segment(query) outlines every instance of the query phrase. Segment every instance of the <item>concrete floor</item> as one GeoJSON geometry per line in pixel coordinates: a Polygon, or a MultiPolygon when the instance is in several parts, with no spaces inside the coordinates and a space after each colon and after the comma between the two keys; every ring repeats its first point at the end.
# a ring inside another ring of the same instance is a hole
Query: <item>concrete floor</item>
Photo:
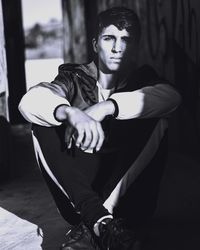
{"type": "Polygon", "coordinates": [[[22,250],[22,249],[27,250],[31,249],[33,250],[46,249],[51,250],[58,249],[64,239],[64,234],[66,233],[68,226],[58,213],[47,189],[37,170],[30,175],[27,175],[27,177],[19,178],[1,186],[0,189],[0,217],[1,231],[3,235],[0,236],[0,249],[11,250],[11,249],[22,250]],[[10,220],[6,220],[1,216],[4,208],[4,215],[10,220]],[[10,212],[6,215],[5,211],[10,212]]]}
{"type": "MultiPolygon", "coordinates": [[[[11,141],[10,165],[9,178],[0,184],[0,250],[37,250],[41,249],[48,250],[57,250],[64,241],[65,235],[70,226],[62,218],[57,211],[56,207],[42,178],[36,164],[33,151],[29,127],[22,132],[21,128],[13,129],[11,141]]],[[[143,250],[200,250],[200,244],[200,166],[198,158],[180,154],[170,153],[165,173],[161,185],[161,189],[158,204],[158,208],[153,221],[147,225],[142,230],[147,232],[147,239],[143,250]]]]}
{"type": "Polygon", "coordinates": [[[20,127],[12,129],[12,133],[10,147],[10,168],[8,172],[9,178],[0,184],[0,250],[37,250],[41,249],[48,250],[56,250],[63,243],[65,233],[69,230],[69,226],[62,218],[58,212],[45,183],[42,178],[35,159],[29,127],[20,127]]]}

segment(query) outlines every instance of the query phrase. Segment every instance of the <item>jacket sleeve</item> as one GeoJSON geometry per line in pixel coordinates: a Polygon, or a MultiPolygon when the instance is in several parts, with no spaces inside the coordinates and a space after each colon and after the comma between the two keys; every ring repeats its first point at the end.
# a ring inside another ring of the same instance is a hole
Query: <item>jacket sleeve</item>
{"type": "Polygon", "coordinates": [[[177,108],[181,101],[181,97],[179,93],[169,84],[162,83],[158,83],[157,85],[144,87],[140,89],[134,91],[128,92],[115,93],[110,96],[111,99],[115,100],[118,106],[119,111],[116,119],[123,120],[137,118],[152,118],[165,117],[177,108]]]}
{"type": "Polygon", "coordinates": [[[57,126],[62,124],[56,120],[54,116],[54,111],[56,107],[63,104],[70,105],[70,100],[72,99],[73,91],[73,86],[67,75],[61,71],[52,83],[43,82],[31,88],[23,97],[20,102],[18,107],[20,112],[27,121],[40,125],[49,127],[52,126],[57,126]]]}

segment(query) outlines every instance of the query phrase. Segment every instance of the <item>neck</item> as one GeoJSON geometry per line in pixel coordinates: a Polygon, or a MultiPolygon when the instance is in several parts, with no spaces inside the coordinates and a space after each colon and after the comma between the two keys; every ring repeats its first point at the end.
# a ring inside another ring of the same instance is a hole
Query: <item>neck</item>
{"type": "Polygon", "coordinates": [[[124,69],[119,71],[114,72],[110,72],[103,70],[100,68],[99,67],[98,74],[98,81],[102,88],[107,89],[111,89],[117,86],[118,87],[120,87],[121,83],[126,79],[130,72],[129,73],[129,68],[124,69]]]}
{"type": "Polygon", "coordinates": [[[103,87],[101,88],[107,89],[111,89],[117,86],[118,87],[120,87],[120,83],[122,83],[125,79],[127,75],[128,74],[123,74],[123,75],[118,72],[116,73],[105,73],[100,70],[99,69],[98,76],[98,80],[99,84],[103,87]]]}
{"type": "Polygon", "coordinates": [[[130,69],[133,67],[127,67],[122,69],[124,70],[115,71],[117,72],[109,72],[104,70],[99,67],[97,75],[98,75],[98,81],[102,88],[107,89],[111,89],[117,86],[118,87],[120,87],[120,83],[121,83],[126,79],[130,72],[130,69]]]}
{"type": "Polygon", "coordinates": [[[99,84],[105,89],[110,89],[114,87],[116,85],[117,81],[117,76],[114,74],[106,74],[101,71],[99,71],[98,80],[99,84]]]}

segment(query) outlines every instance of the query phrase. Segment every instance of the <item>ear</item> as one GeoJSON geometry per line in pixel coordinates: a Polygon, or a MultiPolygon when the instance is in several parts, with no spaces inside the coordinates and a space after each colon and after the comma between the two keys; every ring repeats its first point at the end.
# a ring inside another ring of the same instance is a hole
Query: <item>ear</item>
{"type": "Polygon", "coordinates": [[[96,54],[98,52],[97,47],[97,42],[95,38],[92,39],[93,49],[96,54]]]}

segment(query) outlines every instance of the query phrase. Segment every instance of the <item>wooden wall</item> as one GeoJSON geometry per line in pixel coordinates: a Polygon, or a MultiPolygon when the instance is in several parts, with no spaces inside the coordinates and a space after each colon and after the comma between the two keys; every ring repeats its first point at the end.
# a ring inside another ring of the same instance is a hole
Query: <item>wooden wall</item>
{"type": "Polygon", "coordinates": [[[2,8],[1,1],[0,2],[0,182],[5,180],[9,177],[10,171],[10,160],[9,162],[10,157],[9,152],[10,154],[10,127],[8,122],[9,118],[8,111],[8,102],[7,104],[8,96],[8,91],[7,70],[7,65],[6,61],[5,44],[3,22],[2,8]]]}
{"type": "Polygon", "coordinates": [[[126,6],[130,8],[135,8],[139,13],[139,0],[129,0],[125,1],[121,0],[62,0],[63,15],[64,29],[64,62],[82,63],[92,59],[92,35],[97,14],[99,12],[111,7],[118,6],[126,6]]]}
{"type": "MultiPolygon", "coordinates": [[[[171,0],[168,1],[162,0],[61,0],[63,9],[64,35],[64,58],[65,62],[78,63],[86,62],[92,59],[92,48],[91,44],[92,34],[97,13],[110,7],[122,5],[134,9],[140,18],[143,33],[140,45],[140,51],[138,60],[138,64],[148,63],[154,66],[158,73],[173,83],[179,89],[183,99],[182,105],[172,124],[173,132],[171,137],[171,141],[176,147],[181,148],[187,152],[199,149],[200,137],[200,120],[199,116],[200,108],[200,31],[200,1],[196,0],[181,0],[177,1],[171,0]]],[[[12,119],[16,122],[21,122],[21,118],[17,113],[17,105],[21,96],[25,93],[25,89],[23,39],[21,23],[21,19],[20,0],[2,0],[5,18],[7,24],[6,29],[7,53],[10,100],[12,119]]]]}
{"type": "Polygon", "coordinates": [[[86,62],[87,58],[86,34],[85,21],[85,11],[84,0],[63,0],[62,3],[63,12],[64,32],[64,58],[65,62],[76,63],[81,63],[86,62]]]}
{"type": "Polygon", "coordinates": [[[1,0],[0,2],[0,116],[4,116],[4,117],[8,118],[8,108],[7,103],[8,91],[7,72],[6,58],[5,47],[4,31],[2,9],[1,0]]]}
{"type": "Polygon", "coordinates": [[[171,0],[167,1],[163,0],[87,0],[63,0],[64,4],[68,3],[63,10],[64,17],[71,16],[71,22],[65,22],[66,26],[65,33],[71,43],[70,47],[73,52],[69,52],[74,56],[66,56],[67,49],[65,55],[66,61],[81,62],[86,62],[92,58],[91,34],[97,13],[108,8],[121,5],[134,9],[140,18],[142,29],[142,38],[140,44],[140,51],[138,60],[138,64],[147,63],[153,65],[160,75],[171,81],[181,92],[183,99],[181,108],[172,122],[172,129],[171,144],[187,152],[192,151],[198,151],[200,142],[200,120],[199,116],[200,108],[200,33],[200,1],[196,0],[183,0],[177,1],[171,0]],[[71,28],[71,35],[68,33],[69,25],[71,28]],[[86,39],[80,38],[86,36],[86,39]]]}
{"type": "Polygon", "coordinates": [[[22,23],[22,19],[21,0],[1,0],[2,4],[4,25],[4,30],[6,46],[6,54],[7,64],[8,78],[9,100],[8,98],[9,111],[10,123],[14,124],[25,122],[18,110],[18,105],[21,98],[26,91],[25,69],[24,60],[25,62],[24,47],[24,39],[22,23]]]}

